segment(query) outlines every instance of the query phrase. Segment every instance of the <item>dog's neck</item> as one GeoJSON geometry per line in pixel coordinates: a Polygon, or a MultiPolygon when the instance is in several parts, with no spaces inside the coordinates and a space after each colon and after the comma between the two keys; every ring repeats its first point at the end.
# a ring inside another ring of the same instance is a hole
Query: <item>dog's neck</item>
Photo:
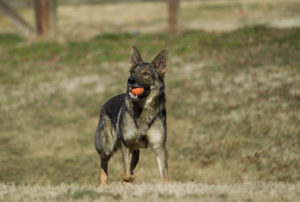
{"type": "Polygon", "coordinates": [[[146,98],[141,99],[138,101],[133,101],[128,98],[127,99],[126,103],[128,110],[134,113],[132,115],[135,120],[139,120],[140,119],[146,122],[150,121],[155,117],[157,113],[161,112],[164,109],[165,105],[165,94],[163,89],[159,94],[150,93],[146,98]]]}

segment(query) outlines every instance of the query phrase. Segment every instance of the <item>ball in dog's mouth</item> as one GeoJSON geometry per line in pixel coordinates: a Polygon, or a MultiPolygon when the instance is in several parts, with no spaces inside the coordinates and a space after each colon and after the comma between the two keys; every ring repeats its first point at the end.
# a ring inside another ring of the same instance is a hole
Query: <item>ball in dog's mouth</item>
{"type": "Polygon", "coordinates": [[[144,92],[144,88],[132,88],[131,91],[134,95],[140,95],[144,92]]]}
{"type": "Polygon", "coordinates": [[[144,88],[132,88],[129,93],[130,97],[134,98],[138,98],[136,97],[140,95],[144,92],[144,88]]]}

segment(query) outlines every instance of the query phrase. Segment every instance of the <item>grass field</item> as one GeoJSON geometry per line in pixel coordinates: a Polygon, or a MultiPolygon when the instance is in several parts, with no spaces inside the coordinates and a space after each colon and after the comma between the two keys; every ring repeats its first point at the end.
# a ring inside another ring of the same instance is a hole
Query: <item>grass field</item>
{"type": "Polygon", "coordinates": [[[272,202],[285,201],[299,201],[300,197],[299,194],[300,184],[270,183],[247,183],[230,185],[222,184],[215,185],[188,183],[171,183],[164,186],[160,184],[146,184],[132,185],[114,184],[116,183],[99,188],[89,185],[73,185],[45,186],[35,186],[24,185],[20,186],[0,184],[0,200],[9,202],[14,201],[71,201],[136,201],[156,201],[160,202],[165,201],[185,201],[189,202],[200,201],[214,202],[237,201],[244,201],[248,202],[257,201],[268,201],[272,202]]]}
{"type": "Polygon", "coordinates": [[[196,201],[200,198],[204,201],[299,201],[300,159],[300,28],[288,28],[282,29],[263,26],[247,26],[228,32],[183,31],[177,35],[171,36],[163,32],[142,34],[123,32],[101,32],[89,40],[41,41],[32,42],[24,40],[13,34],[0,34],[0,201],[48,201],[97,200],[101,201],[126,199],[130,201],[142,200],[175,201],[196,201]],[[142,150],[140,161],[135,171],[136,180],[133,185],[126,186],[119,184],[121,180],[122,166],[120,154],[116,152],[109,164],[109,185],[101,188],[96,188],[99,165],[99,158],[94,148],[93,137],[97,125],[100,106],[113,95],[124,92],[128,74],[130,47],[136,44],[146,62],[151,60],[159,50],[166,48],[169,52],[169,63],[166,78],[168,125],[168,139],[170,184],[165,187],[161,186],[155,157],[151,149],[142,150]]]}
{"type": "MultiPolygon", "coordinates": [[[[145,34],[141,35],[119,34],[101,34],[97,39],[81,42],[69,42],[62,44],[51,42],[28,43],[13,35],[0,35],[1,52],[0,84],[0,125],[0,180],[2,184],[2,197],[8,197],[11,189],[24,189],[25,184],[38,185],[29,189],[38,190],[40,185],[78,184],[78,186],[95,186],[97,182],[99,160],[93,146],[93,135],[97,124],[100,106],[111,96],[124,92],[128,70],[128,56],[131,45],[135,44],[141,51],[146,60],[150,60],[160,48],[169,49],[169,65],[166,79],[167,91],[169,167],[171,186],[190,186],[198,187],[214,185],[218,188],[221,184],[229,186],[246,183],[246,187],[241,186],[241,191],[248,190],[247,183],[265,183],[266,187],[283,186],[283,189],[294,190],[293,186],[299,186],[300,174],[300,158],[299,154],[300,144],[299,88],[300,76],[299,44],[300,29],[278,29],[262,27],[248,27],[229,33],[207,33],[200,31],[187,32],[171,37],[166,34],[145,34]]],[[[159,176],[153,152],[148,149],[142,150],[140,162],[136,170],[136,184],[159,183],[159,176]]],[[[118,152],[110,162],[110,182],[108,198],[114,192],[111,187],[120,182],[122,169],[120,156],[118,152]]],[[[299,192],[285,196],[281,191],[282,195],[274,198],[285,201],[285,197],[295,199],[299,198],[299,192]]],[[[207,196],[219,200],[224,200],[221,187],[215,194],[207,196]]],[[[87,188],[93,197],[103,193],[93,188],[87,188]]],[[[77,197],[68,192],[62,192],[63,197],[77,197]]],[[[260,199],[254,190],[249,198],[260,199]]],[[[235,200],[235,196],[226,191],[230,200],[235,200]]],[[[271,192],[265,196],[270,202],[273,196],[271,192]]],[[[154,190],[161,188],[152,185],[154,190]]],[[[188,200],[197,200],[192,197],[188,200]]],[[[243,195],[239,199],[245,199],[243,195]]]]}

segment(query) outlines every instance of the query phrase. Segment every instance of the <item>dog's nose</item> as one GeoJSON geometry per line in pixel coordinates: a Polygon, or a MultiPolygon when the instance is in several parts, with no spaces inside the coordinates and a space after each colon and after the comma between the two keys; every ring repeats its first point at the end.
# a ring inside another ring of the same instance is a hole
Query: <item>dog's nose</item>
{"type": "Polygon", "coordinates": [[[135,83],[135,79],[133,77],[129,77],[128,80],[128,84],[134,84],[135,83]]]}

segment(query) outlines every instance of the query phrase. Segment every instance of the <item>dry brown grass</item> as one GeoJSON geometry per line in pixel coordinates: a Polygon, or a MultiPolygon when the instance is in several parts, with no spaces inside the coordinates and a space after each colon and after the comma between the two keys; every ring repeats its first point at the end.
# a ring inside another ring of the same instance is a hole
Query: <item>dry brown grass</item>
{"type": "Polygon", "coordinates": [[[159,202],[168,201],[185,201],[189,202],[200,201],[218,202],[227,201],[260,201],[265,202],[296,201],[300,201],[300,184],[270,183],[254,183],[232,184],[220,184],[216,185],[189,183],[170,183],[166,185],[156,184],[133,184],[131,185],[115,184],[106,185],[102,187],[97,187],[89,185],[68,185],[48,186],[26,185],[18,186],[14,185],[0,184],[0,200],[8,202],[17,201],[29,202],[36,201],[106,201],[148,201],[155,201],[159,202]]]}

